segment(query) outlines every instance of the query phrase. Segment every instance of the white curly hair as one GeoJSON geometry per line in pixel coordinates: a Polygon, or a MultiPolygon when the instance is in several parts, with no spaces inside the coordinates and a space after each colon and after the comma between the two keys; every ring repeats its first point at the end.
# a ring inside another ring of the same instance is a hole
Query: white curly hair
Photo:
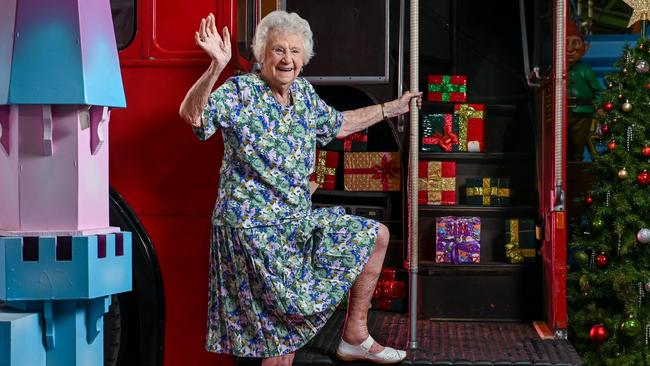
{"type": "Polygon", "coordinates": [[[314,55],[313,48],[313,34],[307,21],[294,12],[290,13],[280,10],[272,11],[262,19],[256,28],[252,46],[254,56],[258,62],[262,62],[269,33],[274,30],[289,34],[301,35],[303,41],[304,54],[303,59],[305,66],[314,55]]]}

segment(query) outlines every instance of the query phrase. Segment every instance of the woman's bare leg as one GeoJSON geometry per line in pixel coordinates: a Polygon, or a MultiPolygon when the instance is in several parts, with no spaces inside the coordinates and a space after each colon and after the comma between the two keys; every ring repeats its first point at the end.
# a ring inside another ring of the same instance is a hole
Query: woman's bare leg
{"type": "Polygon", "coordinates": [[[295,354],[296,353],[291,353],[284,355],[265,358],[262,361],[261,366],[290,366],[292,365],[295,354]]]}
{"type": "MultiPolygon", "coordinates": [[[[385,225],[380,224],[379,230],[375,246],[367,263],[363,270],[352,287],[350,291],[346,320],[344,327],[342,336],[343,340],[352,345],[358,345],[365,341],[369,335],[367,323],[368,315],[372,296],[374,292],[382,267],[389,240],[389,233],[388,229],[385,225]]],[[[384,348],[375,341],[370,350],[371,353],[381,352],[384,348]]]]}

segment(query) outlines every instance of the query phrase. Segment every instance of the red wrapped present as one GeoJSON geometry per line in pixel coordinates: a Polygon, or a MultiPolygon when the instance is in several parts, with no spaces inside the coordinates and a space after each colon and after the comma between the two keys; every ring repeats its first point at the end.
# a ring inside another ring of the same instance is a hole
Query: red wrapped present
{"type": "Polygon", "coordinates": [[[418,187],[418,203],[424,205],[456,205],[456,162],[446,161],[420,161],[418,166],[419,170],[418,187]]]}
{"type": "Polygon", "coordinates": [[[344,155],[344,189],[347,191],[399,191],[401,185],[400,152],[349,152],[344,155]]]}
{"type": "Polygon", "coordinates": [[[467,83],[466,76],[460,75],[428,75],[428,89],[427,100],[437,102],[455,102],[462,103],[466,102],[466,85],[467,83]]]}
{"type": "Polygon", "coordinates": [[[406,285],[404,281],[396,280],[395,277],[395,269],[390,268],[388,269],[383,269],[374,291],[373,295],[372,304],[373,308],[384,310],[389,310],[402,311],[405,305],[404,298],[406,295],[406,285]]]}
{"type": "Polygon", "coordinates": [[[383,268],[380,273],[380,277],[379,277],[378,281],[395,281],[396,277],[396,270],[393,268],[383,268]]]}
{"type": "Polygon", "coordinates": [[[366,128],[365,130],[353,133],[343,138],[336,138],[327,144],[325,148],[332,151],[358,152],[367,150],[368,140],[368,131],[366,128]]]}
{"type": "Polygon", "coordinates": [[[485,110],[485,104],[460,104],[455,106],[455,116],[458,121],[459,130],[458,135],[459,144],[466,149],[463,151],[474,152],[479,152],[484,151],[484,132],[485,110]]]}
{"type": "Polygon", "coordinates": [[[310,181],[313,181],[317,183],[321,189],[330,190],[334,190],[336,183],[336,169],[338,164],[339,156],[339,152],[319,150],[317,148],[316,153],[315,170],[310,177],[310,181]]]}

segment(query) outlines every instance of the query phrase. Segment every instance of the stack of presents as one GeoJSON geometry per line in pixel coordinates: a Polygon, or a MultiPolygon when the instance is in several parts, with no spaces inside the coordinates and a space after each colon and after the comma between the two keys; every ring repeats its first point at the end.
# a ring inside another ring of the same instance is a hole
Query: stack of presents
{"type": "MultiPolygon", "coordinates": [[[[343,190],[353,192],[396,192],[401,190],[401,158],[399,152],[368,152],[368,131],[367,129],[342,138],[336,138],[321,149],[316,151],[314,172],[310,175],[310,181],[315,182],[318,186],[317,194],[330,190],[343,190]]],[[[325,203],[314,203],[314,207],[343,206],[347,213],[379,220],[388,219],[388,210],[390,198],[386,195],[381,199],[385,202],[379,202],[375,205],[358,205],[353,202],[325,203]]]]}
{"type": "MultiPolygon", "coordinates": [[[[454,103],[453,113],[445,113],[423,114],[420,123],[420,151],[436,153],[478,153],[485,152],[484,134],[486,115],[485,105],[467,103],[467,80],[465,76],[457,75],[429,75],[427,100],[431,102],[454,103]]],[[[437,218],[435,229],[435,262],[440,263],[468,264],[481,262],[481,219],[477,217],[463,217],[447,216],[437,218]]],[[[419,165],[419,184],[418,200],[420,205],[456,205],[458,186],[455,161],[420,160],[419,165]]],[[[472,206],[508,206],[511,202],[510,179],[502,177],[484,177],[467,177],[464,182],[464,204],[472,206]]],[[[535,226],[532,219],[513,218],[505,221],[505,239],[504,248],[506,261],[510,263],[521,263],[535,260],[535,226]]]]}
{"type": "Polygon", "coordinates": [[[368,138],[367,130],[355,133],[342,139],[337,138],[328,144],[321,150],[317,150],[316,155],[315,171],[311,176],[310,180],[317,183],[320,189],[329,190],[336,190],[336,176],[339,165],[340,155],[343,154],[344,191],[399,191],[401,183],[401,165],[399,152],[367,152],[368,138]]]}
{"type": "MultiPolygon", "coordinates": [[[[486,114],[485,104],[467,104],[467,80],[465,76],[451,75],[430,75],[428,79],[427,101],[437,103],[453,103],[453,113],[423,114],[420,123],[420,151],[440,154],[481,153],[487,151],[484,137],[486,114]]],[[[398,152],[367,152],[368,138],[367,131],[354,134],[344,139],[337,139],[317,152],[316,167],[311,179],[319,184],[320,189],[329,190],[340,189],[337,185],[337,172],[341,173],[340,158],[343,153],[343,189],[347,191],[399,191],[401,178],[400,156],[398,152]]],[[[457,181],[456,163],[453,159],[419,160],[418,197],[419,205],[437,205],[456,206],[459,187],[463,188],[462,204],[470,206],[507,206],[511,204],[510,178],[485,176],[465,178],[463,183],[457,181]]],[[[436,263],[466,264],[481,263],[481,217],[466,217],[446,216],[436,218],[436,224],[431,233],[431,245],[435,247],[435,259],[436,263]]],[[[503,249],[507,263],[534,262],[536,255],[535,220],[524,218],[511,218],[504,221],[505,233],[503,249]]],[[[373,298],[373,307],[382,309],[395,308],[404,296],[404,281],[397,281],[394,269],[387,269],[381,276],[373,298]]]]}

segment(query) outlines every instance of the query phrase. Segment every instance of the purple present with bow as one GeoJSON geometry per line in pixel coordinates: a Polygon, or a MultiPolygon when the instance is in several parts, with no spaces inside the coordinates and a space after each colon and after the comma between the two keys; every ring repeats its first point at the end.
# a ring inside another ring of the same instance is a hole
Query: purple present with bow
{"type": "Polygon", "coordinates": [[[480,228],[481,226],[479,217],[460,217],[449,216],[436,218],[436,263],[454,263],[458,264],[465,263],[480,263],[480,228]]]}

